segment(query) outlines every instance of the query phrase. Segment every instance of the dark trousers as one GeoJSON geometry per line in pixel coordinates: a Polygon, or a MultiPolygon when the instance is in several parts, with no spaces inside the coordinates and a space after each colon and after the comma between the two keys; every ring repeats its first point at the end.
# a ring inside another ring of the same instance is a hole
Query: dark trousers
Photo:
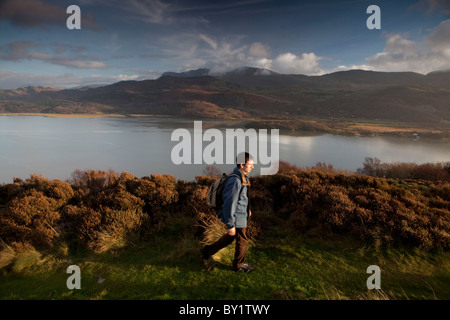
{"type": "Polygon", "coordinates": [[[204,246],[204,253],[206,256],[210,256],[229,245],[236,239],[235,250],[235,254],[232,266],[235,269],[239,268],[244,262],[246,253],[246,249],[248,240],[246,232],[246,228],[236,228],[236,236],[231,236],[226,234],[219,239],[214,243],[210,245],[204,246]]]}

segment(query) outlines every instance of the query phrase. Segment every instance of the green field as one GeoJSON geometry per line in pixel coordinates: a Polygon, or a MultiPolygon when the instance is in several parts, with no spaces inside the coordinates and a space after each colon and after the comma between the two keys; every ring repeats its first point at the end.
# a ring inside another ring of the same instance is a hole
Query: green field
{"type": "Polygon", "coordinates": [[[166,220],[165,227],[145,241],[138,241],[126,249],[113,250],[106,253],[94,253],[76,245],[60,243],[48,252],[29,251],[15,257],[10,264],[0,269],[0,299],[88,299],[98,300],[121,299],[282,299],[317,299],[321,300],[376,299],[402,300],[407,299],[450,299],[450,253],[443,251],[424,251],[412,248],[388,248],[376,250],[372,247],[343,236],[317,237],[312,236],[304,237],[293,231],[288,222],[266,212],[255,212],[253,216],[256,222],[271,226],[263,229],[248,250],[247,261],[255,267],[255,271],[247,274],[233,272],[230,268],[234,248],[229,247],[215,255],[216,267],[210,271],[205,270],[199,258],[200,240],[193,235],[195,219],[180,215],[174,215],[166,220]],[[378,265],[381,270],[381,290],[368,290],[366,283],[368,276],[366,270],[369,265],[378,265]],[[79,265],[81,273],[81,289],[69,290],[65,284],[70,275],[65,271],[69,265],[79,265]]]}

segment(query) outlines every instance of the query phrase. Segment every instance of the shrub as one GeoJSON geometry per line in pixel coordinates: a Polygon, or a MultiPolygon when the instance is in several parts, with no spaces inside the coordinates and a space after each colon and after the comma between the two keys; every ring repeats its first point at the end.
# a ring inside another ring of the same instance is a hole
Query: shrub
{"type": "Polygon", "coordinates": [[[22,271],[22,270],[40,263],[41,261],[41,253],[37,251],[34,247],[28,244],[20,243],[12,243],[11,245],[3,244],[0,253],[0,268],[10,267],[14,272],[18,272],[22,271]]]}
{"type": "Polygon", "coordinates": [[[286,161],[280,160],[279,163],[278,175],[285,174],[286,174],[290,172],[298,172],[302,170],[302,169],[286,161]]]}
{"type": "MultiPolygon", "coordinates": [[[[199,211],[196,222],[195,226],[201,230],[200,236],[200,240],[203,245],[208,245],[213,243],[223,236],[226,232],[226,227],[219,219],[216,214],[206,214],[199,211]]],[[[259,226],[252,220],[250,220],[248,226],[247,231],[248,241],[248,246],[254,245],[258,236],[260,232],[259,226]]]]}
{"type": "Polygon", "coordinates": [[[69,184],[58,180],[50,181],[44,178],[33,175],[24,182],[14,183],[13,190],[14,197],[7,204],[0,216],[0,237],[7,242],[18,242],[29,243],[35,246],[51,246],[53,242],[59,235],[61,231],[58,225],[60,217],[59,209],[73,196],[73,190],[69,184]]]}
{"type": "Polygon", "coordinates": [[[380,159],[367,157],[363,164],[363,168],[358,169],[356,173],[377,177],[400,179],[420,179],[434,181],[450,181],[450,162],[444,163],[428,163],[420,164],[400,162],[390,163],[382,163],[380,159]]]}
{"type": "Polygon", "coordinates": [[[77,190],[73,203],[64,207],[63,212],[65,227],[69,230],[74,230],[75,237],[95,252],[104,252],[111,249],[115,249],[128,245],[130,236],[138,239],[142,230],[148,223],[149,216],[143,210],[145,201],[127,191],[126,185],[136,179],[128,173],[122,173],[121,177],[116,180],[114,185],[109,185],[105,190],[96,189],[95,193],[81,190],[77,190]]]}
{"type": "Polygon", "coordinates": [[[213,165],[207,165],[203,171],[204,174],[209,177],[216,178],[220,177],[222,174],[222,172],[218,168],[213,165]]]}
{"type": "Polygon", "coordinates": [[[144,211],[148,213],[151,219],[151,223],[155,229],[159,229],[163,227],[165,219],[169,213],[178,208],[178,192],[175,177],[168,175],[151,175],[150,177],[146,177],[139,179],[130,180],[127,184],[127,190],[133,195],[143,200],[145,207],[144,211]]]}
{"type": "Polygon", "coordinates": [[[272,203],[271,211],[285,219],[290,219],[294,228],[303,233],[315,230],[314,234],[327,234],[331,232],[339,234],[348,234],[362,240],[369,241],[377,247],[402,244],[426,248],[449,248],[450,213],[449,208],[449,184],[441,182],[420,183],[416,180],[401,181],[384,179],[352,174],[339,174],[314,170],[292,170],[273,176],[266,176],[254,178],[252,187],[258,189],[251,192],[258,194],[260,198],[269,198],[272,203]]]}
{"type": "Polygon", "coordinates": [[[95,236],[92,240],[88,242],[88,247],[94,251],[99,253],[108,251],[114,249],[119,249],[127,246],[140,239],[140,232],[142,227],[145,222],[145,216],[141,210],[134,211],[130,210],[117,210],[106,208],[100,214],[104,220],[95,234],[95,236]]]}
{"type": "Polygon", "coordinates": [[[118,178],[117,174],[112,170],[107,171],[85,170],[75,170],[71,176],[71,183],[76,187],[85,187],[94,192],[98,192],[105,189],[105,188],[113,185],[117,182],[118,178]]]}
{"type": "MultiPolygon", "coordinates": [[[[2,188],[3,208],[0,207],[0,237],[6,244],[23,243],[37,248],[51,246],[61,236],[76,240],[97,253],[127,246],[153,232],[161,230],[169,215],[180,214],[198,222],[194,229],[197,235],[204,235],[206,225],[218,220],[215,212],[206,205],[206,195],[214,178],[203,176],[196,177],[196,181],[177,181],[173,176],[160,175],[138,178],[124,171],[119,176],[113,172],[95,171],[77,171],[72,185],[56,180],[50,181],[35,174],[25,181],[18,179],[2,188]]],[[[249,191],[251,211],[256,215],[260,211],[269,212],[279,219],[288,220],[293,229],[299,232],[317,235],[344,234],[372,243],[377,247],[399,244],[424,248],[450,248],[450,183],[443,181],[386,179],[359,174],[339,173],[323,164],[313,170],[305,170],[282,161],[281,172],[275,175],[252,177],[249,191]]],[[[250,219],[249,232],[254,238],[261,231],[257,219],[250,219]]],[[[365,173],[383,169],[382,163],[375,160],[368,161],[365,173]]],[[[427,169],[427,177],[435,170],[427,169]]]]}

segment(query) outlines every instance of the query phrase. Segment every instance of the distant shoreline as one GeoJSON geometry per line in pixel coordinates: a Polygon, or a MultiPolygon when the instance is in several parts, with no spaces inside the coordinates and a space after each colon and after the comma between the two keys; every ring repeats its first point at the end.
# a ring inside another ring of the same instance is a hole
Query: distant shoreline
{"type": "MultiPolygon", "coordinates": [[[[409,123],[391,123],[379,121],[367,121],[328,119],[304,119],[297,119],[270,120],[262,119],[250,119],[246,120],[240,119],[200,119],[203,121],[217,120],[218,121],[234,121],[245,128],[258,128],[279,129],[288,135],[305,132],[319,134],[329,134],[359,136],[421,136],[435,139],[446,140],[450,140],[450,132],[446,130],[423,127],[417,124],[409,123]]],[[[165,118],[181,118],[176,116],[145,114],[123,114],[107,113],[79,114],[43,113],[0,113],[0,116],[39,116],[53,118],[136,118],[140,117],[165,118]]]]}

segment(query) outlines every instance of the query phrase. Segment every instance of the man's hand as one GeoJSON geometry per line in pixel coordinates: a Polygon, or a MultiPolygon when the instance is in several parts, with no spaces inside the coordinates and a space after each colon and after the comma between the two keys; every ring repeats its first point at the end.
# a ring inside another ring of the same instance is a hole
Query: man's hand
{"type": "Polygon", "coordinates": [[[227,234],[230,236],[235,236],[236,234],[236,228],[234,227],[229,229],[228,230],[227,234]]]}

